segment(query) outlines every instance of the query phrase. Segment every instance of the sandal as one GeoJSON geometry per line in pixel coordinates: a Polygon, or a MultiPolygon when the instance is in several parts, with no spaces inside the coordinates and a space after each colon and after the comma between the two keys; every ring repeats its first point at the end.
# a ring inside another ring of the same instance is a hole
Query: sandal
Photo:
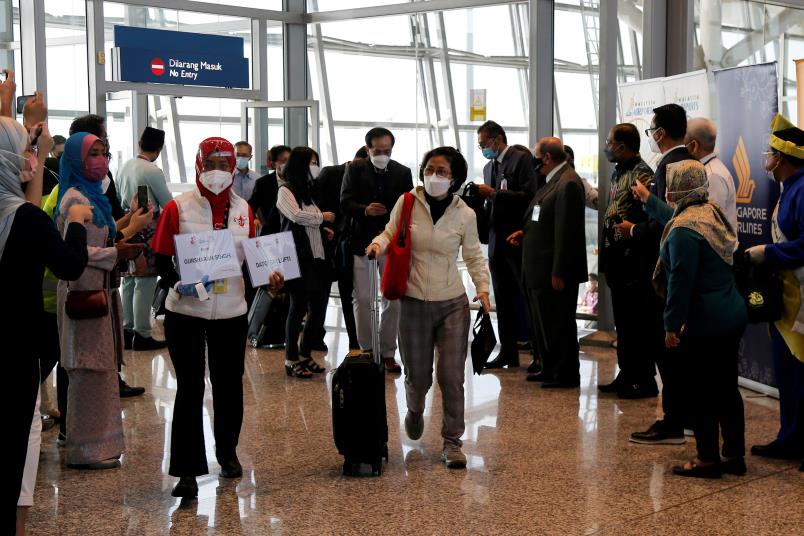
{"type": "Polygon", "coordinates": [[[306,360],[285,360],[285,369],[287,376],[303,379],[308,379],[312,377],[312,372],[306,367],[306,360]]]}
{"type": "Polygon", "coordinates": [[[672,469],[672,473],[678,476],[712,479],[718,479],[722,477],[723,470],[719,462],[704,465],[700,465],[700,461],[696,459],[688,462],[682,466],[674,466],[672,469]]]}
{"type": "Polygon", "coordinates": [[[318,364],[312,357],[308,357],[303,360],[307,369],[313,373],[322,373],[326,371],[326,369],[318,364]]]}

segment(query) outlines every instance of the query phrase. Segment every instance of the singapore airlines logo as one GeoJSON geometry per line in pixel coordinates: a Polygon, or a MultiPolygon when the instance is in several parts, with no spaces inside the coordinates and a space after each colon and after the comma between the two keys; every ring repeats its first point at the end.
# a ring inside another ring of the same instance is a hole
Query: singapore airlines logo
{"type": "Polygon", "coordinates": [[[742,136],[738,141],[736,149],[732,159],[732,163],[736,172],[738,180],[736,195],[736,202],[743,204],[751,204],[752,198],[756,186],[756,182],[750,178],[750,164],[747,151],[742,136]]]}

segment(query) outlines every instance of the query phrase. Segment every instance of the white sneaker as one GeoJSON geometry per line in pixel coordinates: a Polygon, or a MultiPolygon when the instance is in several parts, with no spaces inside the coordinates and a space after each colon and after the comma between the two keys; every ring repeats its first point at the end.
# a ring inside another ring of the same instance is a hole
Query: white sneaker
{"type": "Polygon", "coordinates": [[[459,446],[450,444],[445,446],[442,452],[442,461],[444,461],[447,467],[451,469],[458,469],[465,468],[467,463],[466,457],[459,446]]]}

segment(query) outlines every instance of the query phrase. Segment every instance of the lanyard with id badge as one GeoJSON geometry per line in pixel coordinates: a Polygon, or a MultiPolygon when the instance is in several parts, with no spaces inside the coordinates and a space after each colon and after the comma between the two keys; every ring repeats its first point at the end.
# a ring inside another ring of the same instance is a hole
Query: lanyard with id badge
{"type": "Polygon", "coordinates": [[[534,222],[539,222],[540,220],[540,210],[541,208],[539,204],[535,204],[533,208],[531,220],[534,222]]]}
{"type": "MultiPolygon", "coordinates": [[[[228,291],[228,279],[217,279],[213,281],[213,294],[226,294],[228,291]]],[[[228,229],[228,222],[230,210],[230,203],[227,201],[224,213],[223,220],[221,224],[214,224],[214,229],[217,230],[228,229]]]]}

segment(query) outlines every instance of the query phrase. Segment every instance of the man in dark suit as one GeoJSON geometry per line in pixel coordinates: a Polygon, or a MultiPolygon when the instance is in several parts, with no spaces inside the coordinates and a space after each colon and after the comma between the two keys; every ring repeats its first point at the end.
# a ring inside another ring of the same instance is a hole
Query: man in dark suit
{"type": "Polygon", "coordinates": [[[287,162],[291,151],[290,147],[283,145],[275,145],[270,150],[269,166],[271,170],[265,175],[257,179],[251,198],[247,200],[255,217],[255,223],[262,226],[261,234],[271,234],[279,231],[279,215],[276,205],[278,190],[278,182],[282,174],[282,168],[287,162]]]}
{"type": "MultiPolygon", "coordinates": [[[[360,347],[358,342],[352,295],[354,291],[352,254],[349,245],[349,233],[351,229],[351,219],[345,216],[341,209],[340,202],[340,194],[347,165],[366,159],[368,155],[365,147],[361,147],[356,153],[353,160],[344,164],[323,167],[318,177],[313,182],[313,200],[322,212],[333,212],[336,216],[335,222],[324,224],[331,227],[335,232],[334,238],[324,243],[327,259],[334,259],[335,268],[344,323],[347,332],[350,352],[355,349],[359,354],[360,347]]],[[[323,307],[326,308],[329,296],[327,293],[323,307]]],[[[322,331],[320,345],[323,345],[323,329],[322,331]]]]}
{"type": "Polygon", "coordinates": [[[566,152],[560,139],[550,137],[539,140],[536,150],[536,158],[542,161],[542,172],[546,174],[546,185],[535,194],[520,225],[520,229],[507,237],[508,243],[513,246],[522,245],[522,261],[523,281],[537,328],[537,341],[543,366],[541,373],[527,375],[527,381],[542,381],[542,388],[572,388],[580,385],[579,346],[577,336],[576,311],[579,287],[588,278],[585,235],[585,196],[583,183],[575,171],[568,165],[566,152]]]}
{"type": "MultiPolygon", "coordinates": [[[[664,415],[663,420],[657,420],[647,431],[631,433],[630,442],[644,444],[681,444],[685,443],[684,432],[683,397],[679,364],[677,349],[667,349],[663,343],[658,345],[655,358],[662,380],[662,403],[664,415]]],[[[658,165],[650,188],[651,192],[664,202],[666,199],[666,165],[684,160],[695,160],[683,143],[686,134],[687,124],[686,111],[678,104],[666,104],[655,109],[650,128],[645,130],[652,152],[663,155],[658,165]]],[[[625,220],[615,227],[624,235],[631,236],[638,241],[652,240],[654,256],[658,259],[659,245],[664,226],[655,220],[650,219],[641,223],[635,223],[625,220]]],[[[663,310],[664,304],[659,300],[655,306],[663,310]]],[[[652,310],[650,314],[656,316],[652,310]]]]}
{"type": "Polygon", "coordinates": [[[523,151],[507,145],[507,137],[501,126],[492,121],[488,121],[478,128],[478,146],[489,161],[483,169],[484,183],[479,186],[479,194],[486,199],[486,207],[489,217],[489,240],[488,245],[489,265],[495,297],[499,337],[501,348],[499,354],[487,364],[485,368],[519,367],[519,358],[517,344],[517,327],[519,316],[527,310],[523,291],[520,285],[521,273],[521,253],[506,242],[506,238],[518,229],[530,201],[539,185],[533,157],[529,151],[523,151]]]}
{"type": "MultiPolygon", "coordinates": [[[[353,257],[354,310],[357,327],[357,335],[361,349],[368,350],[372,345],[369,282],[369,261],[365,254],[366,249],[373,239],[383,231],[390,218],[390,212],[401,195],[413,189],[412,173],[409,168],[391,159],[395,138],[389,130],[376,126],[366,134],[365,141],[369,158],[346,166],[340,198],[343,215],[352,219],[350,246],[353,257]]],[[[399,317],[399,300],[391,301],[382,298],[380,337],[380,350],[387,372],[401,372],[401,368],[394,358],[396,352],[399,317]]],[[[379,269],[382,274],[386,256],[379,258],[379,269]]]]}

